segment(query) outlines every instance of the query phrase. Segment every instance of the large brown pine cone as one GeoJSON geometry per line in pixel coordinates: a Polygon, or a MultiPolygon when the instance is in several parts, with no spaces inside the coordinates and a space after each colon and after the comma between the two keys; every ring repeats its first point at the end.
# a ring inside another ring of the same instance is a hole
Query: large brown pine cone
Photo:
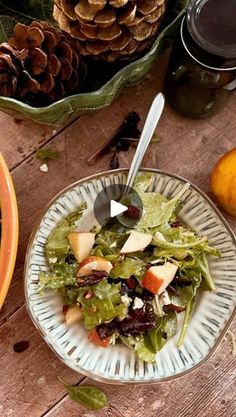
{"type": "Polygon", "coordinates": [[[54,10],[53,14],[55,19],[58,23],[60,28],[79,40],[81,45],[80,50],[83,55],[91,55],[109,61],[113,61],[119,58],[127,59],[131,60],[151,45],[157,32],[160,27],[161,21],[166,9],[166,0],[54,0],[54,10]]]}
{"type": "Polygon", "coordinates": [[[80,85],[85,75],[85,67],[81,60],[78,47],[78,42],[67,34],[51,26],[45,22],[36,22],[36,21],[27,26],[18,22],[14,29],[14,36],[6,43],[0,44],[0,93],[5,96],[18,98],[30,104],[38,106],[49,104],[66,96],[79,91],[80,85]]]}

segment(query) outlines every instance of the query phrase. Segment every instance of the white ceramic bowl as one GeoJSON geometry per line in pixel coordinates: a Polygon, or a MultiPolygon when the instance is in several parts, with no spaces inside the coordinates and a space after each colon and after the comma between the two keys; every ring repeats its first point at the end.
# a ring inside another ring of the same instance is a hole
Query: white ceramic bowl
{"type": "MultiPolygon", "coordinates": [[[[222,216],[207,196],[200,191],[196,186],[191,185],[184,198],[184,206],[180,214],[184,222],[199,233],[207,236],[211,245],[215,246],[223,253],[221,258],[209,258],[210,269],[216,284],[216,292],[203,292],[199,297],[191,319],[184,343],[180,348],[176,348],[177,334],[157,355],[156,364],[148,364],[136,358],[129,349],[121,345],[110,346],[106,349],[98,347],[88,341],[87,333],[82,324],[66,325],[62,311],[62,298],[50,290],[42,296],[38,293],[38,277],[40,269],[47,271],[48,267],[44,252],[44,245],[49,234],[59,221],[80,206],[85,200],[87,204],[87,212],[93,220],[93,203],[98,193],[105,186],[115,183],[124,183],[128,171],[123,169],[98,174],[72,184],[57,195],[50,203],[36,227],[30,240],[27,252],[25,267],[25,294],[28,311],[36,327],[40,332],[47,343],[61,360],[74,370],[98,380],[112,383],[155,382],[171,379],[186,373],[203,363],[211,355],[222,339],[236,311],[236,241],[233,233],[222,216]]],[[[176,194],[186,181],[182,178],[171,174],[156,170],[145,170],[153,173],[153,180],[149,190],[159,192],[169,197],[176,194]]],[[[89,229],[93,224],[88,224],[89,229]]]]}

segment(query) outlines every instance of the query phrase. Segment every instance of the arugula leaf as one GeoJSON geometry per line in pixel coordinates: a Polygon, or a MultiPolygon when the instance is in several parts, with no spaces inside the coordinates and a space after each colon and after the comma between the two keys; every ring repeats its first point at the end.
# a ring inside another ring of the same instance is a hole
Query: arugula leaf
{"type": "Polygon", "coordinates": [[[205,282],[206,283],[209,290],[215,291],[216,289],[215,284],[211,276],[207,259],[205,254],[204,253],[199,257],[198,261],[198,265],[205,282]]]}
{"type": "Polygon", "coordinates": [[[54,160],[58,158],[59,157],[59,153],[58,152],[51,149],[38,149],[36,152],[36,157],[41,160],[44,161],[50,160],[54,160]]]}
{"type": "Polygon", "coordinates": [[[156,361],[156,354],[147,347],[145,343],[144,338],[143,336],[127,336],[129,337],[120,336],[122,343],[128,347],[142,360],[149,363],[155,363],[156,361]]]}
{"type": "Polygon", "coordinates": [[[59,379],[63,384],[70,398],[74,401],[78,403],[82,406],[88,409],[92,410],[96,410],[100,409],[104,407],[108,404],[108,401],[106,396],[104,392],[96,387],[83,385],[76,386],[72,386],[65,384],[59,377],[59,379]]]}
{"type": "Polygon", "coordinates": [[[175,312],[173,311],[169,311],[163,316],[158,318],[157,324],[156,328],[150,331],[146,337],[146,344],[151,344],[152,347],[154,352],[156,353],[163,348],[163,347],[167,342],[176,333],[177,325],[177,317],[175,312]]]}
{"type": "Polygon", "coordinates": [[[187,331],[189,321],[195,304],[196,296],[197,291],[201,284],[202,280],[201,275],[196,273],[194,270],[188,273],[193,276],[191,277],[192,283],[192,284],[193,285],[182,288],[178,288],[177,290],[179,297],[179,301],[183,307],[184,305],[185,307],[185,314],[180,335],[177,344],[178,347],[182,345],[187,331]]]}
{"type": "Polygon", "coordinates": [[[143,202],[143,214],[141,219],[138,223],[137,227],[142,228],[152,228],[160,225],[164,223],[168,222],[172,215],[181,196],[186,192],[189,187],[189,184],[185,184],[182,189],[178,192],[176,196],[169,200],[161,194],[155,193],[147,193],[139,194],[143,202]]]}

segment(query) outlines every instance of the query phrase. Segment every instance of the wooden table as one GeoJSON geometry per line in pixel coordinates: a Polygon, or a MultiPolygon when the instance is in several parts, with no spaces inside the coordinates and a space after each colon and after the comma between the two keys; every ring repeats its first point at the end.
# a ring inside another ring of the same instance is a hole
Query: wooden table
{"type": "MultiPolygon", "coordinates": [[[[61,189],[78,179],[97,172],[108,169],[110,156],[103,157],[93,166],[87,165],[87,159],[95,148],[107,140],[130,111],[138,111],[143,121],[154,96],[160,89],[166,59],[162,57],[156,63],[152,71],[144,81],[127,89],[110,107],[83,117],[64,128],[57,129],[34,124],[29,121],[18,121],[3,113],[0,114],[1,133],[0,138],[0,148],[6,158],[12,174],[18,199],[20,219],[20,239],[18,255],[14,276],[4,307],[0,314],[0,417],[95,417],[139,417],[143,416],[184,417],[232,417],[236,415],[235,359],[232,355],[230,343],[225,340],[210,359],[198,369],[183,377],[172,381],[150,386],[122,386],[106,385],[91,381],[67,368],[53,354],[34,327],[24,306],[23,275],[24,259],[28,240],[35,223],[46,204],[61,189]],[[69,399],[57,377],[58,375],[70,383],[91,383],[105,390],[109,398],[109,406],[99,412],[92,412],[83,409],[69,399]],[[48,173],[40,172],[40,164],[35,155],[36,149],[49,147],[58,151],[59,159],[50,162],[48,173]],[[28,340],[30,344],[28,350],[17,354],[13,349],[13,345],[20,340],[28,340]]],[[[218,158],[225,152],[236,146],[236,95],[232,94],[225,110],[208,120],[194,121],[179,116],[167,105],[157,131],[161,142],[151,145],[143,162],[143,166],[163,169],[179,174],[192,181],[212,197],[209,188],[209,175],[218,158]]],[[[121,167],[128,167],[134,152],[132,147],[128,153],[122,153],[120,160],[121,167]]],[[[223,213],[232,227],[236,230],[236,220],[223,213]]],[[[236,331],[236,320],[234,320],[230,331],[236,331]]]]}

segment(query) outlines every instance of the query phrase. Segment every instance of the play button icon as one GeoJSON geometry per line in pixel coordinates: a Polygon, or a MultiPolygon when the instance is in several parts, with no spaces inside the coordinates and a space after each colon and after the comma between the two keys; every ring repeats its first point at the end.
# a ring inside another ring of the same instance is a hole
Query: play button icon
{"type": "Polygon", "coordinates": [[[102,226],[110,219],[115,221],[116,218],[121,225],[131,228],[135,227],[135,226],[141,217],[143,208],[141,199],[136,191],[132,188],[126,189],[126,184],[120,184],[114,183],[114,184],[106,186],[99,192],[95,200],[94,209],[94,214],[98,223],[102,226]]]}
{"type": "Polygon", "coordinates": [[[110,217],[115,217],[122,214],[123,213],[128,210],[128,207],[114,200],[111,200],[110,203],[110,217]]]}

